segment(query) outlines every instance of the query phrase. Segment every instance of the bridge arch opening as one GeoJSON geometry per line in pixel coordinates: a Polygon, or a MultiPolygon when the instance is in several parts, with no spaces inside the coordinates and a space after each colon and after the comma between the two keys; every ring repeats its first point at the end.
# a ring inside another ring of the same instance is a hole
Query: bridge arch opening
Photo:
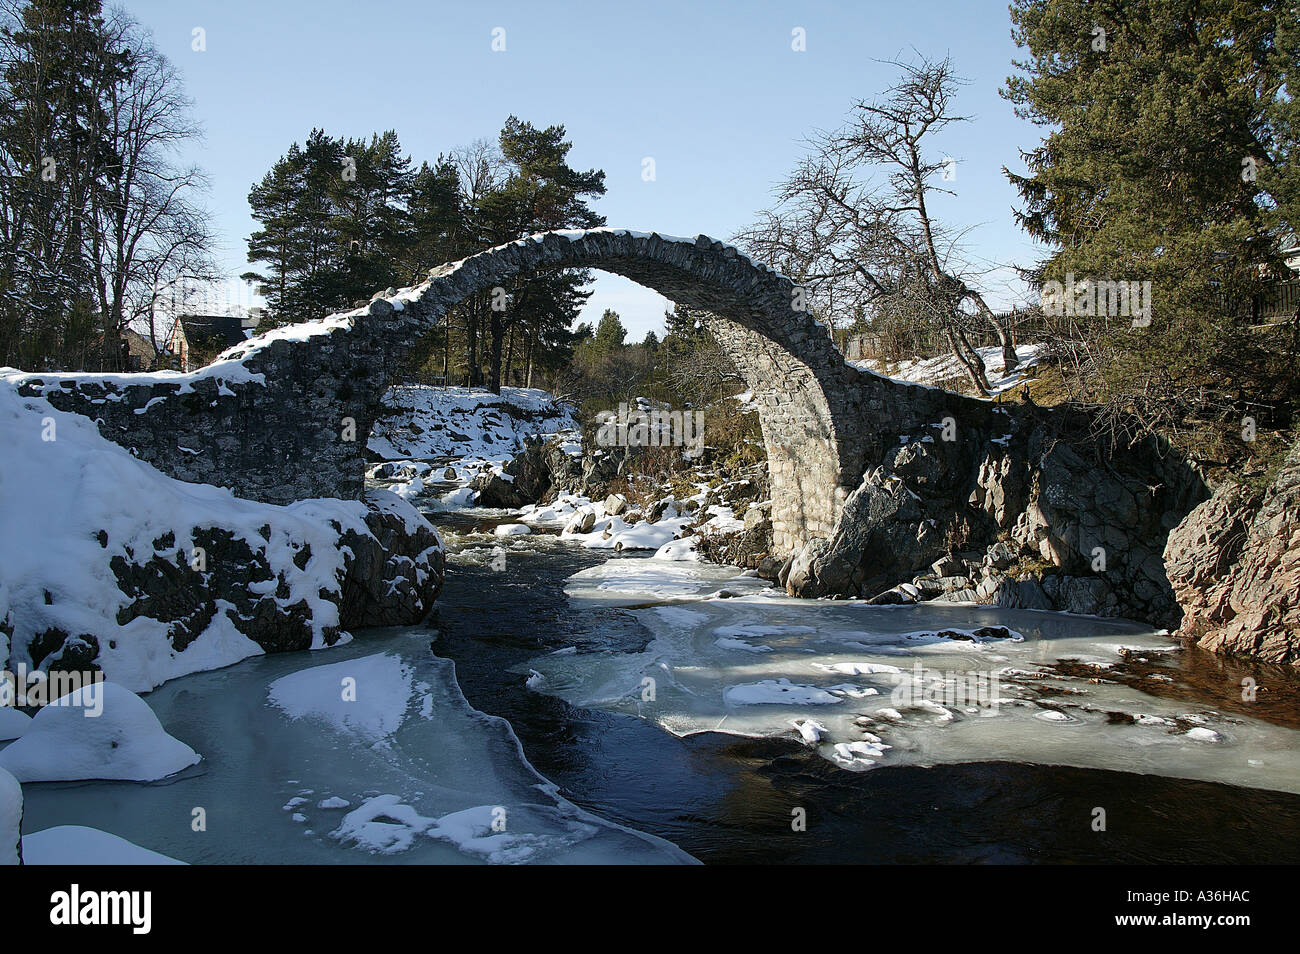
{"type": "Polygon", "coordinates": [[[619,230],[596,230],[546,233],[494,248],[432,270],[428,282],[393,300],[399,310],[374,309],[356,321],[357,353],[372,355],[379,365],[364,398],[364,431],[368,434],[385,390],[394,381],[407,350],[444,319],[449,308],[475,294],[501,286],[517,275],[569,268],[586,268],[621,275],[686,306],[709,314],[708,329],[731,355],[746,384],[754,394],[767,453],[773,498],[774,552],[781,557],[791,554],[811,537],[829,535],[845,497],[861,477],[862,446],[855,439],[854,377],[821,325],[807,312],[796,309],[796,288],[789,279],[706,236],[687,239],[619,230]]]}

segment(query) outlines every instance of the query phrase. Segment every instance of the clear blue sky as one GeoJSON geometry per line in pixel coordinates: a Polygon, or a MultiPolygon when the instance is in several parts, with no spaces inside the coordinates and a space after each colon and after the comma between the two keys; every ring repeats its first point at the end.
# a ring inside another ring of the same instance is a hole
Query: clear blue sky
{"type": "MultiPolygon", "coordinates": [[[[974,121],[954,127],[940,148],[956,160],[955,198],[942,200],[936,212],[953,226],[970,229],[965,244],[979,262],[1029,264],[1037,253],[1011,217],[1017,198],[999,168],[1021,169],[1018,150],[1038,143],[1039,130],[1017,119],[997,93],[1016,55],[1005,0],[944,0],[807,2],[654,0],[650,2],[419,2],[415,0],[225,0],[221,1],[125,0],[126,8],[153,32],[159,48],[179,67],[207,139],[193,156],[209,174],[220,262],[234,276],[246,270],[245,240],[254,226],[247,206],[247,191],[289,147],[318,125],[334,136],[359,136],[393,127],[416,162],[482,137],[494,138],[510,113],[537,125],[564,124],[573,144],[572,165],[606,171],[608,194],[595,205],[611,226],[727,239],[769,202],[770,191],[802,153],[800,140],[813,130],[837,125],[855,98],[871,98],[895,79],[896,69],[881,60],[949,55],[967,80],[956,107],[974,121]],[[806,31],[806,52],[791,50],[792,29],[806,31]],[[505,28],[506,51],[492,52],[492,30],[505,28]],[[642,181],[643,158],[655,159],[656,181],[642,181]],[[192,50],[194,28],[205,30],[206,51],[192,50]]],[[[635,340],[662,323],[664,299],[623,279],[601,274],[588,310],[618,309],[635,340]]],[[[989,276],[991,297],[1000,304],[1014,300],[1006,272],[989,276]]]]}

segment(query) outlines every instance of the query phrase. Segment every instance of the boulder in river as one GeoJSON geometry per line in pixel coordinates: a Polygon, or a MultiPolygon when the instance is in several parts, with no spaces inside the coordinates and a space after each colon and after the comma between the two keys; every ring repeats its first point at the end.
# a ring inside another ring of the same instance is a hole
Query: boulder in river
{"type": "Polygon", "coordinates": [[[468,485],[476,492],[475,504],[480,507],[513,509],[523,506],[525,502],[517,490],[513,481],[508,477],[490,471],[479,474],[468,485]]]}
{"type": "Polygon", "coordinates": [[[564,533],[588,533],[593,530],[596,520],[596,515],[594,511],[588,509],[584,509],[577,512],[564,529],[564,533]]]}

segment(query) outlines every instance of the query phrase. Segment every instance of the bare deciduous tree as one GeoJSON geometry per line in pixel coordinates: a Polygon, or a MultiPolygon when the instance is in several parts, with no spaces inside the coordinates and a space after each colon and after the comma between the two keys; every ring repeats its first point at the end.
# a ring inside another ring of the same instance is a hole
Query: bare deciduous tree
{"type": "Polygon", "coordinates": [[[191,117],[192,104],[185,96],[175,67],[155,48],[149,35],[121,10],[115,10],[104,26],[114,48],[131,50],[132,67],[126,81],[106,89],[108,123],[105,134],[113,160],[107,165],[104,182],[92,206],[95,226],[91,231],[92,260],[107,349],[129,325],[147,325],[155,350],[164,342],[153,320],[159,295],[181,276],[214,281],[218,276],[209,254],[211,239],[206,212],[196,201],[208,185],[199,167],[176,165],[177,152],[185,145],[201,138],[201,130],[191,117]]]}
{"type": "Polygon", "coordinates": [[[933,195],[952,192],[939,184],[951,160],[926,154],[935,134],[964,118],[952,112],[952,97],[960,82],[947,59],[937,63],[924,60],[918,65],[898,64],[903,76],[878,102],[857,101],[844,125],[836,131],[816,133],[810,141],[810,153],[776,191],[777,204],[735,239],[750,253],[783,270],[805,289],[811,309],[831,327],[839,315],[854,320],[882,313],[938,328],[978,393],[988,395],[990,388],[983,360],[968,338],[977,323],[990,325],[1001,343],[1006,372],[1018,365],[1011,327],[997,319],[974,284],[973,271],[929,208],[933,195]]]}

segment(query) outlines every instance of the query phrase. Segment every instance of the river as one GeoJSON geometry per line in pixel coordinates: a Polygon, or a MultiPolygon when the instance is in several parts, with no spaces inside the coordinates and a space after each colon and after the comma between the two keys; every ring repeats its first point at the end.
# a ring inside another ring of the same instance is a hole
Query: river
{"type": "Polygon", "coordinates": [[[760,862],[1122,862],[1300,862],[1300,680],[1290,671],[1230,662],[1173,644],[1138,624],[987,607],[882,607],[788,600],[734,571],[577,548],[546,534],[500,538],[490,534],[500,514],[432,507],[428,513],[449,541],[447,584],[431,619],[419,627],[363,631],[348,645],[314,653],[267,656],[172,681],[145,697],[168,731],[202,754],[202,763],[160,783],[47,783],[26,785],[25,833],[62,825],[91,826],[189,863],[760,862]],[[1003,705],[936,704],[918,695],[902,710],[890,686],[923,686],[911,676],[923,662],[925,673],[1001,672],[1003,705]],[[340,710],[337,686],[354,678],[361,706],[340,710]],[[1006,626],[1014,636],[962,637],[984,626],[1006,626]],[[800,722],[816,723],[818,743],[799,741],[800,722]],[[1261,689],[1251,702],[1242,697],[1243,678],[1261,689]]]}

